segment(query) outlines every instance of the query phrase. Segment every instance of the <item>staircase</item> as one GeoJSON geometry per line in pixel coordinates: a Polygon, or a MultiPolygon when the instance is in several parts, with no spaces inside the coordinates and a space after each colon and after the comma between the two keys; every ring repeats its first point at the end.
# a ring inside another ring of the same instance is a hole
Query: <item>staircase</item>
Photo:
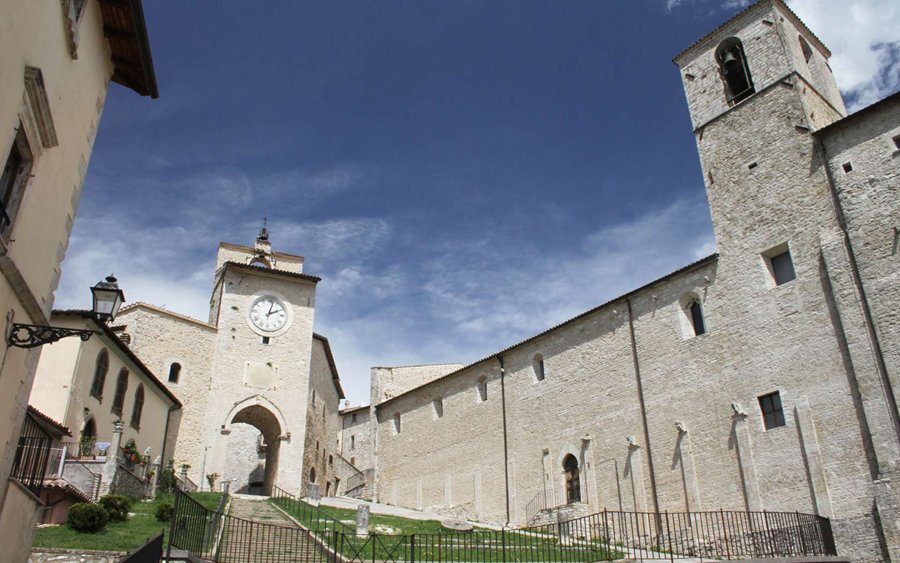
{"type": "Polygon", "coordinates": [[[581,502],[577,502],[551,508],[542,509],[529,519],[526,527],[537,527],[556,524],[589,515],[593,513],[589,505],[581,502]]]}
{"type": "Polygon", "coordinates": [[[216,558],[217,562],[264,563],[284,563],[298,561],[308,561],[321,559],[319,548],[306,531],[300,528],[280,511],[267,502],[266,498],[254,499],[235,494],[232,499],[223,532],[216,558]]]}

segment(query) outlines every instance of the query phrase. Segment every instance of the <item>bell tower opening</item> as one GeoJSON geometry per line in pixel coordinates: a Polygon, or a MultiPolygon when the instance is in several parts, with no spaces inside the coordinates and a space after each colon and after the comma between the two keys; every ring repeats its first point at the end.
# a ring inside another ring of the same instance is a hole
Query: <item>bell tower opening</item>
{"type": "Polygon", "coordinates": [[[719,46],[716,52],[716,60],[719,66],[719,71],[724,85],[726,98],[729,104],[733,105],[739,103],[755,93],[751,75],[749,70],[741,41],[734,36],[723,41],[719,46]]]}

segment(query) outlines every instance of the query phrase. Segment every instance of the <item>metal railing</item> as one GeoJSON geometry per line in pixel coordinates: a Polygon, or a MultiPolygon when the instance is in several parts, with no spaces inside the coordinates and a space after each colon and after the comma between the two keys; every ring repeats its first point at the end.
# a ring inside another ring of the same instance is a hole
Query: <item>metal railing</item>
{"type": "Polygon", "coordinates": [[[552,562],[567,563],[619,560],[734,559],[753,559],[828,556],[836,554],[829,520],[815,515],[778,512],[736,512],[660,513],[604,512],[551,525],[513,530],[457,532],[401,535],[355,535],[356,530],[276,487],[273,502],[304,527],[288,527],[246,520],[207,510],[181,492],[177,496],[170,545],[189,551],[193,555],[217,562],[243,561],[268,562],[295,560],[349,563],[377,562],[398,563],[552,562]],[[221,529],[218,536],[210,530],[221,529]]]}
{"type": "Polygon", "coordinates": [[[526,515],[525,521],[530,522],[532,518],[542,511],[555,508],[566,505],[568,501],[565,496],[554,489],[549,490],[545,489],[537,494],[526,506],[525,516],[526,515]]]}
{"type": "Polygon", "coordinates": [[[164,532],[160,532],[157,536],[149,539],[141,546],[130,552],[121,559],[117,560],[117,563],[160,563],[163,554],[164,536],[164,532]]]}
{"type": "Polygon", "coordinates": [[[328,530],[336,530],[346,533],[355,533],[355,528],[343,523],[327,514],[318,507],[310,504],[274,485],[271,496],[272,502],[296,519],[308,529],[316,532],[328,530]]]}
{"type": "Polygon", "coordinates": [[[602,544],[623,552],[623,558],[642,560],[649,559],[701,558],[718,559],[744,559],[825,556],[836,554],[830,521],[826,518],[809,514],[777,512],[746,512],[721,510],[717,512],[669,513],[602,512],[556,524],[530,528],[533,532],[546,536],[552,535],[558,537],[561,544],[576,545],[602,544]]]}
{"type": "Polygon", "coordinates": [[[31,491],[37,494],[42,486],[46,474],[51,451],[52,438],[43,428],[33,420],[30,414],[27,414],[20,436],[10,476],[21,483],[31,491]]]}

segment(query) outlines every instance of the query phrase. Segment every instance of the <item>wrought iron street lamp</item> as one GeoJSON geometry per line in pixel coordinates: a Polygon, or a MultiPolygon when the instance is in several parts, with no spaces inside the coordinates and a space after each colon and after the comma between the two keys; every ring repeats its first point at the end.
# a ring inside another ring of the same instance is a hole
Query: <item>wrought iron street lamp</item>
{"type": "MultiPolygon", "coordinates": [[[[24,348],[32,348],[52,343],[69,336],[78,336],[84,341],[88,340],[94,333],[98,335],[99,331],[48,326],[13,323],[7,341],[8,345],[24,348]]],[[[124,293],[118,286],[116,277],[110,276],[91,288],[93,303],[92,311],[96,320],[103,323],[111,322],[117,314],[124,300],[124,293]]]]}

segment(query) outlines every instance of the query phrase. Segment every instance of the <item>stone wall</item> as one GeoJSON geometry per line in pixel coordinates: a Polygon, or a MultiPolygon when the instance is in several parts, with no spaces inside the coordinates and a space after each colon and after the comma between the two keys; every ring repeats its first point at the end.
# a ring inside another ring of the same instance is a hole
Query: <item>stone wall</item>
{"type": "Polygon", "coordinates": [[[313,340],[312,356],[308,395],[309,399],[304,454],[304,468],[299,490],[289,490],[293,493],[298,492],[305,496],[311,473],[314,468],[316,477],[315,482],[320,485],[321,496],[335,495],[340,487],[339,481],[346,477],[339,460],[335,461],[339,454],[337,439],[340,423],[338,414],[342,397],[338,392],[333,379],[335,375],[331,369],[326,351],[326,340],[317,335],[313,340]]]}
{"type": "Polygon", "coordinates": [[[342,456],[353,464],[357,469],[364,471],[375,467],[374,452],[372,441],[372,427],[370,423],[370,411],[368,407],[363,407],[342,411],[340,418],[341,427],[340,434],[340,452],[342,456]]]}

